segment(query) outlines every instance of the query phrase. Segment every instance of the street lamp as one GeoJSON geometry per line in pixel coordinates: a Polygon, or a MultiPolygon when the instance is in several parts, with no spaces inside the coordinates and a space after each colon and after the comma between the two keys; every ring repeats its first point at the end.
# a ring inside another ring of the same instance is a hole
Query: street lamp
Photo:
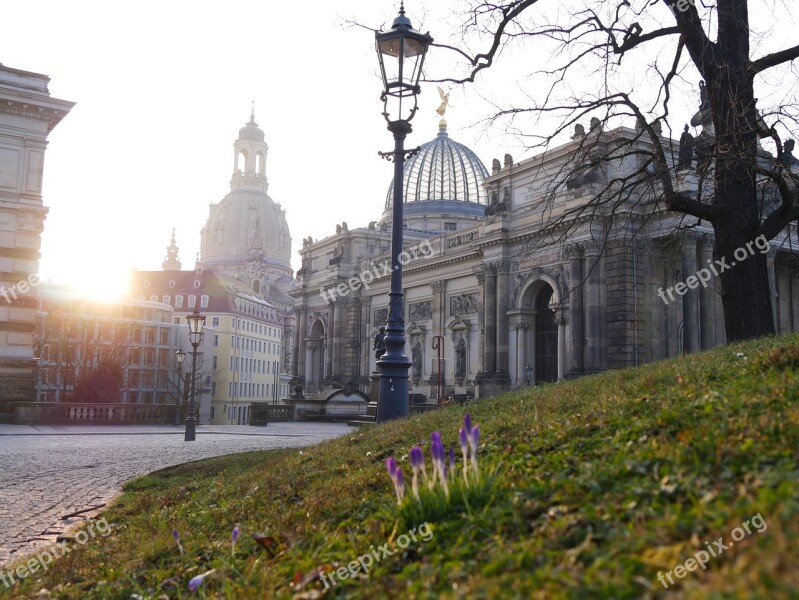
{"type": "MultiPolygon", "coordinates": [[[[405,157],[404,139],[412,130],[410,123],[417,109],[417,96],[420,92],[419,82],[426,52],[433,39],[429,34],[423,34],[413,29],[402,2],[399,13],[388,32],[376,32],[376,46],[383,83],[383,90],[380,97],[384,104],[383,115],[394,138],[396,148],[391,152],[379,152],[380,156],[394,163],[391,260],[393,268],[391,275],[389,311],[386,327],[385,343],[386,353],[376,362],[380,373],[379,399],[375,421],[380,422],[408,415],[408,371],[412,364],[404,352],[405,345],[402,282],[402,265],[398,259],[403,251],[403,169],[405,157]]],[[[418,148],[409,152],[409,156],[414,155],[418,148]]]]}
{"type": "Polygon", "coordinates": [[[189,328],[189,340],[193,347],[189,402],[184,441],[195,441],[196,418],[194,412],[194,402],[195,390],[197,349],[202,340],[203,328],[205,323],[206,317],[199,314],[198,310],[196,307],[194,312],[186,318],[189,328]]]}
{"type": "Polygon", "coordinates": [[[182,368],[186,353],[181,348],[175,352],[175,356],[177,367],[177,371],[178,375],[177,382],[176,410],[175,419],[175,425],[179,425],[181,408],[182,403],[181,400],[181,381],[183,377],[182,368]]]}
{"type": "Polygon", "coordinates": [[[527,386],[531,385],[532,382],[533,370],[529,363],[525,369],[525,378],[527,386]]]}

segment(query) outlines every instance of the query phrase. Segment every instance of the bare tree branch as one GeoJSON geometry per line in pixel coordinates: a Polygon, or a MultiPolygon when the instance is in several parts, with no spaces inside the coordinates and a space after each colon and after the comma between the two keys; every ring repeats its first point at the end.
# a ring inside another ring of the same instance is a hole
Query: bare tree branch
{"type": "Polygon", "coordinates": [[[750,69],[754,73],[759,73],[767,69],[799,58],[799,45],[767,55],[751,62],[750,69]]]}

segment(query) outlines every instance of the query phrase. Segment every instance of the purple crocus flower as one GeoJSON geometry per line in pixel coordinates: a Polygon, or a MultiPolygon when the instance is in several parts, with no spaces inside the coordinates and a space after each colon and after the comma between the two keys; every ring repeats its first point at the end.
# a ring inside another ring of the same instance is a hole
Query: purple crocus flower
{"type": "MultiPolygon", "coordinates": [[[[419,471],[424,469],[424,458],[422,449],[418,446],[413,446],[410,451],[410,460],[413,471],[412,478],[412,490],[415,498],[419,501],[418,484],[418,475],[419,471]]],[[[425,477],[426,479],[426,472],[425,477]]]]}
{"type": "Polygon", "coordinates": [[[234,526],[234,527],[232,531],[231,539],[232,555],[235,551],[235,546],[237,542],[239,536],[240,530],[238,526],[234,526]]]}
{"type": "Polygon", "coordinates": [[[470,434],[469,439],[469,443],[471,446],[471,457],[472,463],[476,476],[479,476],[478,464],[476,455],[479,442],[479,426],[475,425],[470,434]]]}
{"type": "Polygon", "coordinates": [[[172,535],[176,542],[178,548],[181,554],[185,553],[180,542],[179,535],[179,534],[176,528],[173,528],[172,533],[172,535]]]}
{"type": "Polygon", "coordinates": [[[471,413],[466,412],[464,418],[464,429],[465,429],[467,433],[471,433],[472,427],[472,420],[470,414],[471,413]]]}
{"type": "Polygon", "coordinates": [[[404,477],[401,469],[397,468],[396,472],[395,487],[396,494],[397,494],[398,502],[401,506],[404,496],[405,485],[404,482],[404,477]]]}
{"type": "Polygon", "coordinates": [[[212,569],[196,576],[189,581],[188,586],[190,592],[194,592],[202,585],[204,578],[210,575],[215,572],[215,569],[212,569]]]}
{"type": "Polygon", "coordinates": [[[459,431],[459,440],[462,453],[463,461],[463,470],[464,482],[468,483],[467,473],[469,453],[469,449],[468,440],[470,436],[462,426],[459,431]]]}
{"type": "Polygon", "coordinates": [[[386,467],[390,478],[392,482],[396,485],[396,477],[397,467],[395,459],[393,457],[389,457],[386,461],[386,467]]]}
{"type": "Polygon", "coordinates": [[[439,435],[436,431],[433,436],[433,442],[431,448],[431,452],[433,460],[434,470],[441,482],[447,496],[448,496],[448,488],[446,479],[445,460],[444,448],[439,435]]]}

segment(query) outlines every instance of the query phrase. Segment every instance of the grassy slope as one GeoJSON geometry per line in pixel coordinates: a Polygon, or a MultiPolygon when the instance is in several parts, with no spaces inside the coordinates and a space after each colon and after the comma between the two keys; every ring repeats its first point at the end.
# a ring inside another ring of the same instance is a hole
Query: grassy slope
{"type": "MultiPolygon", "coordinates": [[[[368,429],[309,449],[252,453],[171,468],[128,484],[123,498],[105,514],[116,530],[110,537],[88,543],[56,563],[45,576],[33,575],[13,591],[18,598],[47,587],[58,598],[186,597],[189,578],[214,567],[199,595],[227,598],[292,597],[292,580],[322,565],[345,564],[426,519],[432,524],[434,538],[384,560],[368,575],[333,587],[326,595],[371,598],[616,598],[665,597],[656,572],[670,570],[722,535],[728,541],[733,528],[760,512],[769,529],[748,536],[708,564],[708,570],[689,573],[671,590],[686,598],[799,597],[799,575],[794,542],[799,536],[799,336],[791,336],[714,350],[704,354],[507,394],[469,407],[481,430],[481,469],[497,468],[495,482],[472,495],[470,504],[398,510],[384,466],[386,456],[402,457],[414,443],[423,442],[428,456],[430,431],[440,429],[446,444],[455,443],[464,409],[455,407],[368,429]],[[251,532],[269,533],[278,540],[274,558],[248,537],[251,532]],[[235,523],[243,529],[235,559],[230,558],[230,532],[235,523]],[[170,532],[177,527],[187,553],[179,554],[170,532]]],[[[309,598],[324,587],[316,580],[303,588],[309,598]]],[[[407,459],[399,461],[408,477],[407,459]]]]}

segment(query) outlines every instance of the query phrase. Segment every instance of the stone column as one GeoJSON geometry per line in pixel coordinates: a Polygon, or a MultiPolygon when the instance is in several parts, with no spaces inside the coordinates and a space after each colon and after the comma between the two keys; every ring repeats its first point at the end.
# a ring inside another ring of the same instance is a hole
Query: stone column
{"type": "MultiPolygon", "coordinates": [[[[715,346],[715,282],[712,278],[706,287],[701,287],[699,293],[701,326],[700,324],[701,344],[701,349],[709,349],[715,346]]],[[[713,246],[712,241],[709,236],[703,236],[699,244],[699,262],[698,269],[709,268],[713,261],[713,246]]]]}
{"type": "MultiPolygon", "coordinates": [[[[698,289],[693,289],[689,287],[683,297],[683,327],[684,349],[686,353],[696,352],[700,349],[699,314],[699,294],[698,289]]],[[[684,234],[681,253],[682,259],[682,279],[681,283],[685,284],[688,278],[693,277],[696,281],[697,263],[697,240],[695,236],[690,234],[684,234]]]]}
{"type": "Polygon", "coordinates": [[[372,296],[365,296],[361,303],[361,312],[360,316],[363,327],[359,342],[362,349],[360,370],[363,376],[370,376],[370,358],[373,352],[372,347],[372,342],[370,336],[372,326],[371,319],[371,312],[372,296]]]}
{"type": "Polygon", "coordinates": [[[582,246],[574,244],[566,248],[564,255],[570,262],[569,302],[571,330],[571,349],[570,372],[576,374],[582,373],[584,369],[584,327],[583,304],[584,280],[583,265],[584,259],[582,246]]]}
{"type": "Polygon", "coordinates": [[[557,370],[557,374],[558,380],[562,380],[565,376],[566,354],[566,308],[562,306],[556,307],[555,308],[556,319],[558,327],[558,347],[557,370]]]}
{"type": "Polygon", "coordinates": [[[327,337],[328,351],[328,365],[327,376],[332,378],[334,372],[341,375],[341,332],[343,323],[341,323],[341,309],[339,306],[343,300],[330,303],[330,331],[331,335],[327,337]]]}
{"type": "Polygon", "coordinates": [[[327,378],[333,378],[333,368],[336,351],[336,346],[335,342],[336,330],[338,326],[336,322],[337,306],[337,302],[329,302],[329,315],[326,339],[326,346],[327,350],[326,354],[327,364],[325,372],[327,378]]]}
{"type": "Polygon", "coordinates": [[[601,254],[599,246],[594,243],[584,245],[586,275],[586,303],[585,346],[584,367],[587,372],[595,372],[601,370],[601,316],[600,293],[600,269],[601,254]]]}
{"type": "Polygon", "coordinates": [[[520,387],[525,385],[525,367],[527,366],[526,357],[526,348],[527,338],[526,340],[528,326],[524,324],[516,324],[516,379],[515,384],[520,387]]]}
{"type": "Polygon", "coordinates": [[[432,292],[432,330],[433,336],[438,335],[444,335],[444,326],[446,322],[446,280],[435,281],[430,284],[432,292]]]}
{"type": "Polygon", "coordinates": [[[477,355],[480,363],[477,367],[477,372],[482,373],[486,371],[485,360],[485,271],[482,267],[474,273],[478,284],[478,330],[478,340],[477,355]]]}
{"type": "Polygon", "coordinates": [[[509,372],[509,329],[507,312],[510,302],[508,295],[508,281],[510,269],[510,265],[509,261],[504,260],[497,263],[496,320],[497,325],[496,342],[496,371],[505,373],[509,372]]]}
{"type": "Polygon", "coordinates": [[[484,335],[484,371],[487,373],[495,373],[497,369],[496,356],[497,324],[497,270],[495,264],[487,264],[485,274],[485,303],[484,312],[485,316],[484,335]]]}
{"type": "Polygon", "coordinates": [[[531,385],[535,385],[537,376],[536,371],[536,320],[537,310],[532,310],[532,319],[527,334],[525,342],[529,345],[529,352],[527,352],[527,364],[531,366],[532,370],[531,385]]]}
{"type": "Polygon", "coordinates": [[[304,381],[306,370],[306,341],[305,341],[307,330],[307,307],[303,305],[300,308],[297,316],[297,320],[295,336],[295,360],[294,371],[297,378],[301,380],[300,384],[304,381]]]}

